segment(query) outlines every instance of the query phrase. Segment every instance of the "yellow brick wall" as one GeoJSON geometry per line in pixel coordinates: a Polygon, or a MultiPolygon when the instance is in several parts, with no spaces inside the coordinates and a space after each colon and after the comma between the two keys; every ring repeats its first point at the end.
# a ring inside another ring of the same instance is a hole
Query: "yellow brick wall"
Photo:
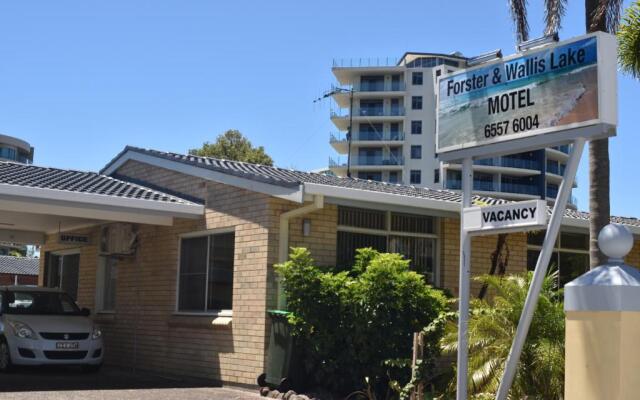
{"type": "MultiPolygon", "coordinates": [[[[459,285],[459,260],[460,238],[460,226],[459,219],[449,218],[441,218],[440,261],[441,270],[440,285],[449,290],[457,296],[459,285]]],[[[472,237],[471,246],[471,277],[489,273],[491,266],[491,257],[496,248],[498,235],[472,237]]],[[[506,270],[507,274],[521,273],[526,271],[527,255],[526,233],[514,233],[508,235],[505,249],[502,250],[505,255],[508,247],[508,261],[506,270]]],[[[471,288],[471,297],[477,296],[481,288],[480,284],[472,281],[471,288]]]]}
{"type": "MultiPolygon", "coordinates": [[[[118,262],[116,314],[99,314],[96,318],[104,328],[106,345],[106,362],[126,367],[136,364],[140,369],[175,375],[186,375],[230,383],[253,385],[258,374],[264,372],[266,335],[268,331],[266,313],[267,288],[268,228],[273,219],[269,213],[269,196],[211,182],[207,182],[170,171],[129,161],[118,173],[124,175],[206,200],[206,216],[197,220],[178,220],[170,227],[142,225],[138,227],[139,249],[135,258],[124,258],[118,262]],[[180,316],[175,314],[179,234],[224,228],[235,228],[235,245],[233,307],[233,321],[231,327],[215,327],[211,325],[212,317],[180,316]]],[[[83,306],[94,308],[96,269],[98,257],[96,245],[81,248],[80,286],[79,303],[83,306]]],[[[43,250],[47,251],[59,248],[50,237],[43,250]]],[[[98,228],[92,234],[97,244],[98,228]]]]}

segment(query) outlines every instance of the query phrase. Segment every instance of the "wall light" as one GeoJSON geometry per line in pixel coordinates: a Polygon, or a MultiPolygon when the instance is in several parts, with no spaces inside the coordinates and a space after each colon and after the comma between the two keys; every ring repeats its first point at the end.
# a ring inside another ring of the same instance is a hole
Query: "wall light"
{"type": "Polygon", "coordinates": [[[305,237],[310,235],[311,231],[311,220],[307,219],[304,219],[303,221],[302,228],[302,232],[305,237]]]}

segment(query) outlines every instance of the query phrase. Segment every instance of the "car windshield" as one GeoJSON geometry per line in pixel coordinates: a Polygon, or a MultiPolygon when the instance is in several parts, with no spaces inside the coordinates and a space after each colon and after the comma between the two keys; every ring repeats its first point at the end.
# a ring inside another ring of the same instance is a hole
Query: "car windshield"
{"type": "MultiPolygon", "coordinates": [[[[53,292],[21,291],[13,291],[11,297],[15,297],[12,302],[6,301],[3,305],[3,311],[7,314],[36,315],[81,315],[81,311],[70,296],[65,293],[53,292]]],[[[2,297],[10,297],[6,295],[2,297]]]]}

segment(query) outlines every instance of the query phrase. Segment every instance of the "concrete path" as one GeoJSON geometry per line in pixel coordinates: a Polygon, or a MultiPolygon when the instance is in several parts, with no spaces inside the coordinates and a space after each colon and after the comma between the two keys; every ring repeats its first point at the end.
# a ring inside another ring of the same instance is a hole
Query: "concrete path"
{"type": "Polygon", "coordinates": [[[145,374],[134,374],[126,371],[107,368],[96,374],[83,374],[80,370],[73,368],[22,368],[11,374],[0,374],[0,400],[10,399],[23,400],[146,400],[249,400],[263,399],[256,392],[225,388],[211,387],[204,384],[166,378],[145,374]]]}

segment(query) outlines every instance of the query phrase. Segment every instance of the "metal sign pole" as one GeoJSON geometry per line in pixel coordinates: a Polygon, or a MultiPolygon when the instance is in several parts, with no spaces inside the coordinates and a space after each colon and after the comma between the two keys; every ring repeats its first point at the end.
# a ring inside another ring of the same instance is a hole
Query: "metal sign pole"
{"type": "Polygon", "coordinates": [[[543,282],[547,272],[549,262],[551,257],[570,193],[575,179],[579,162],[584,148],[585,138],[579,138],[574,141],[572,150],[556,200],[545,236],[542,249],[539,256],[531,283],[517,329],[516,335],[509,354],[502,379],[496,396],[496,400],[506,400],[516,372],[519,360],[528,332],[537,303],[543,282]]]}
{"type": "Polygon", "coordinates": [[[459,282],[459,310],[458,333],[457,374],[457,400],[467,400],[468,372],[468,328],[469,308],[470,286],[470,270],[471,236],[464,228],[464,208],[471,206],[471,201],[473,181],[472,158],[464,158],[462,166],[462,196],[460,230],[460,259],[459,282]]]}

